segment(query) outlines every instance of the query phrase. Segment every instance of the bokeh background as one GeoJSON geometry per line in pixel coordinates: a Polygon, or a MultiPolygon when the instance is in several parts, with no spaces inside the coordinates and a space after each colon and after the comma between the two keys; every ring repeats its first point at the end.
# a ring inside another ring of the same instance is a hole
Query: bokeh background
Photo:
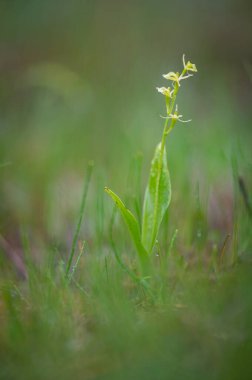
{"type": "Polygon", "coordinates": [[[168,141],[168,155],[173,188],[173,212],[175,221],[190,214],[189,196],[199,191],[202,202],[209,215],[210,222],[219,230],[223,228],[228,230],[233,194],[232,176],[234,165],[250,188],[251,174],[252,66],[252,5],[250,0],[165,0],[125,1],[115,0],[43,0],[1,0],[0,5],[0,171],[1,180],[0,231],[13,244],[19,244],[20,228],[27,227],[36,241],[49,236],[57,241],[70,239],[79,204],[83,178],[89,159],[94,160],[95,168],[88,205],[85,236],[92,236],[93,231],[101,237],[106,224],[104,217],[107,205],[104,201],[103,188],[106,184],[123,196],[135,193],[130,175],[135,160],[142,165],[142,188],[147,180],[149,164],[155,147],[160,138],[163,120],[159,117],[164,113],[164,100],[154,87],[166,84],[161,74],[182,69],[182,53],[199,67],[197,75],[183,83],[178,100],[180,113],[187,119],[192,119],[192,123],[178,125],[168,141]]]}

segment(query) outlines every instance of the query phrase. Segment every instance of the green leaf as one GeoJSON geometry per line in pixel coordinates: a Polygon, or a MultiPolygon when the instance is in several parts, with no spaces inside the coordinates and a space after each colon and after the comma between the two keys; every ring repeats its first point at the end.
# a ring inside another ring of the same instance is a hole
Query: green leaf
{"type": "Polygon", "coordinates": [[[106,187],[105,186],[105,191],[108,193],[115,203],[119,210],[128,228],[133,241],[138,253],[141,262],[144,262],[147,257],[147,253],[141,242],[141,238],[139,225],[135,217],[130,211],[130,210],[126,208],[124,204],[121,200],[113,191],[106,187]]]}
{"type": "Polygon", "coordinates": [[[149,181],[145,193],[143,210],[142,231],[142,243],[149,254],[152,252],[162,220],[171,200],[171,190],[170,177],[167,165],[166,151],[165,146],[164,147],[160,142],[156,148],[153,160],[152,159],[149,181]]]}

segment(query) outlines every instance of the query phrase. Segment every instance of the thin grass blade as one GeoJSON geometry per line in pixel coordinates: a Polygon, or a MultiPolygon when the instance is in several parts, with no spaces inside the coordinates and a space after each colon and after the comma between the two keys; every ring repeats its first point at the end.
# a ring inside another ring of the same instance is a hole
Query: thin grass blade
{"type": "Polygon", "coordinates": [[[94,165],[92,161],[90,161],[88,165],[86,177],[84,183],[84,188],[81,203],[78,222],[75,231],[71,248],[70,254],[66,267],[66,277],[68,277],[72,264],[73,259],[77,244],[79,234],[81,226],[84,213],[87,195],[90,182],[94,165]]]}

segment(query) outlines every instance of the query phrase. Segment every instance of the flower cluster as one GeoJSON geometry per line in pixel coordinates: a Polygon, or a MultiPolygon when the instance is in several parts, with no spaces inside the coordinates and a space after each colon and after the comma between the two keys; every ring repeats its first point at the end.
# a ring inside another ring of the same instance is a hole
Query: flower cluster
{"type": "Polygon", "coordinates": [[[183,55],[183,70],[181,74],[178,72],[170,72],[163,75],[164,78],[172,82],[173,90],[169,87],[156,87],[157,91],[165,96],[166,100],[166,106],[167,114],[166,119],[172,119],[173,127],[176,121],[187,122],[191,120],[186,121],[182,120],[182,115],[178,115],[178,108],[175,104],[177,93],[179,89],[181,80],[186,79],[194,75],[191,73],[197,72],[196,65],[189,61],[185,62],[185,55],[183,55]],[[172,112],[175,105],[175,113],[172,112]]]}

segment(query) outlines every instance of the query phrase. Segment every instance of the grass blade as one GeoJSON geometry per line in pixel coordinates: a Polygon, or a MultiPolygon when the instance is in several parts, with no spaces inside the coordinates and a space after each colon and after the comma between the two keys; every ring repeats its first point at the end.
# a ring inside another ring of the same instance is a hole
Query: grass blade
{"type": "Polygon", "coordinates": [[[84,188],[81,203],[78,222],[75,231],[71,248],[70,256],[69,256],[66,268],[66,277],[68,277],[71,267],[73,259],[77,244],[77,242],[84,213],[86,201],[89,185],[91,178],[94,164],[91,160],[88,165],[86,177],[84,183],[84,188]]]}
{"type": "Polygon", "coordinates": [[[69,283],[70,283],[74,275],[79,264],[80,260],[82,256],[83,255],[85,242],[83,242],[81,246],[80,251],[76,260],[75,264],[74,264],[72,269],[70,273],[69,274],[68,279],[69,283]]]}
{"type": "Polygon", "coordinates": [[[171,255],[172,250],[176,239],[177,238],[178,230],[179,229],[175,229],[175,230],[171,238],[169,246],[166,254],[166,258],[169,259],[171,255]]]}

